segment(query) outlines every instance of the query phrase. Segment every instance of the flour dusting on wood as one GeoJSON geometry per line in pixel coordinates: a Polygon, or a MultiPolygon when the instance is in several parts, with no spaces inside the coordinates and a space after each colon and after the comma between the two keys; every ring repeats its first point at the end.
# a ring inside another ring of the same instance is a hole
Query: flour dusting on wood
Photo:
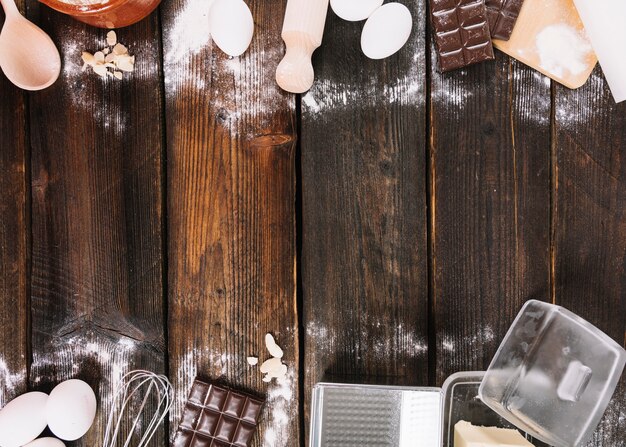
{"type": "Polygon", "coordinates": [[[409,74],[386,82],[382,85],[378,79],[373,78],[364,83],[349,83],[335,82],[327,79],[318,81],[302,98],[304,112],[310,117],[326,112],[334,112],[342,110],[352,110],[356,107],[379,107],[383,104],[415,104],[424,92],[424,85],[417,80],[414,76],[409,74]]]}
{"type": "MultiPolygon", "coordinates": [[[[555,104],[555,123],[558,129],[568,130],[575,133],[581,129],[587,127],[590,120],[596,112],[592,102],[587,101],[587,96],[582,96],[574,91],[562,89],[562,93],[557,94],[555,104]]],[[[596,92],[599,96],[607,88],[604,78],[597,71],[593,71],[587,85],[581,88],[596,92]]],[[[609,94],[608,89],[605,94],[609,94]]]]}
{"type": "Polygon", "coordinates": [[[289,438],[291,423],[298,418],[298,403],[296,398],[298,394],[298,384],[295,377],[294,371],[294,367],[290,367],[289,371],[284,379],[279,382],[269,385],[267,395],[267,399],[265,407],[265,416],[266,422],[263,437],[263,447],[286,447],[292,445],[289,438]]]}
{"type": "Polygon", "coordinates": [[[14,371],[9,368],[4,358],[0,357],[0,409],[7,403],[18,395],[24,392],[27,386],[26,381],[26,370],[18,371],[14,371]]]}
{"type": "Polygon", "coordinates": [[[165,54],[165,62],[167,65],[183,63],[188,63],[192,57],[205,50],[211,39],[208,16],[213,0],[190,0],[185,3],[183,8],[178,14],[175,19],[171,30],[165,34],[171,36],[166,43],[168,50],[165,54]]]}

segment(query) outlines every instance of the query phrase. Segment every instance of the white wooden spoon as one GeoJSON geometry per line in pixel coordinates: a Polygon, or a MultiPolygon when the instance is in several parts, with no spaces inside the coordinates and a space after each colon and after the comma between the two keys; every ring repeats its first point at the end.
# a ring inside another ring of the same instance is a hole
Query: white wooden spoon
{"type": "Polygon", "coordinates": [[[14,0],[0,0],[5,12],[5,22],[0,35],[0,66],[9,80],[18,87],[27,90],[41,90],[53,84],[58,78],[61,68],[61,60],[59,52],[50,37],[41,29],[21,15],[14,0]]]}

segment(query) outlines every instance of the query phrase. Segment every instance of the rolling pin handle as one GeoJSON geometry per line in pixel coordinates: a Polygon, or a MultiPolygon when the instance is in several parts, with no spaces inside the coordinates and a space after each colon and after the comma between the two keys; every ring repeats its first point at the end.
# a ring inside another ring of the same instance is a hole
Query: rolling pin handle
{"type": "MultiPolygon", "coordinates": [[[[276,80],[279,86],[286,91],[293,93],[303,93],[309,90],[313,84],[314,80],[314,71],[311,60],[313,51],[316,50],[314,46],[307,43],[305,39],[299,39],[292,43],[287,43],[285,56],[278,66],[276,73],[276,80]]],[[[286,41],[290,40],[287,36],[286,41]]]]}

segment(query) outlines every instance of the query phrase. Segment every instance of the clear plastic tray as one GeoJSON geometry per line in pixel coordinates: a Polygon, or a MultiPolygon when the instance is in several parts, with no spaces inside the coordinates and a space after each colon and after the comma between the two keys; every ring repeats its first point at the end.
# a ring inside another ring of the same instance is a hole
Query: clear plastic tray
{"type": "MultiPolygon", "coordinates": [[[[489,426],[513,429],[517,428],[482,402],[478,395],[478,391],[485,372],[460,372],[448,377],[443,386],[442,423],[442,447],[454,447],[454,426],[460,421],[466,421],[478,426],[489,426]]],[[[546,445],[534,439],[524,432],[520,431],[533,445],[544,447],[546,445]]]]}

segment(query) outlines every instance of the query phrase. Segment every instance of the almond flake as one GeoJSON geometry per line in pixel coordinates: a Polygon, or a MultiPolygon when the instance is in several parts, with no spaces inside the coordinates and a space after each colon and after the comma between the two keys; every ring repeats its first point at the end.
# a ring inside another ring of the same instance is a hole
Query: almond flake
{"type": "Polygon", "coordinates": [[[247,362],[250,366],[254,366],[257,365],[259,360],[258,357],[247,357],[247,362]]]}
{"type": "Polygon", "coordinates": [[[93,68],[94,72],[102,77],[106,77],[108,72],[107,68],[103,65],[94,65],[93,68]]]}
{"type": "Polygon", "coordinates": [[[113,53],[120,55],[124,55],[128,54],[128,49],[123,45],[119,43],[117,43],[113,48],[113,53]]]}
{"type": "Polygon", "coordinates": [[[94,65],[96,61],[95,62],[95,57],[91,53],[85,52],[83,52],[81,57],[83,61],[86,65],[94,65]]]}
{"type": "Polygon", "coordinates": [[[134,71],[134,66],[132,58],[128,56],[122,56],[117,59],[116,64],[119,70],[123,71],[130,72],[134,71]]]}
{"type": "Polygon", "coordinates": [[[115,31],[112,30],[108,32],[106,37],[107,45],[111,47],[115,46],[117,42],[117,37],[115,31]]]}
{"type": "Polygon", "coordinates": [[[116,79],[121,80],[123,79],[123,73],[118,71],[114,71],[113,74],[113,75],[116,79]]]}
{"type": "Polygon", "coordinates": [[[99,51],[95,53],[94,56],[96,62],[104,62],[105,60],[105,56],[103,52],[99,51]]]}
{"type": "Polygon", "coordinates": [[[105,48],[101,51],[106,55],[108,55],[110,53],[110,49],[109,48],[105,48]]]}
{"type": "Polygon", "coordinates": [[[110,53],[111,54],[107,54],[105,58],[105,62],[108,63],[113,62],[117,57],[117,55],[110,53]]]}
{"type": "Polygon", "coordinates": [[[269,353],[274,357],[279,359],[283,357],[283,352],[281,348],[276,344],[274,337],[270,334],[268,333],[265,337],[265,341],[266,347],[269,353]]]}
{"type": "Polygon", "coordinates": [[[272,373],[281,369],[282,361],[278,358],[272,358],[267,360],[261,365],[260,370],[261,373],[272,373]]]}

